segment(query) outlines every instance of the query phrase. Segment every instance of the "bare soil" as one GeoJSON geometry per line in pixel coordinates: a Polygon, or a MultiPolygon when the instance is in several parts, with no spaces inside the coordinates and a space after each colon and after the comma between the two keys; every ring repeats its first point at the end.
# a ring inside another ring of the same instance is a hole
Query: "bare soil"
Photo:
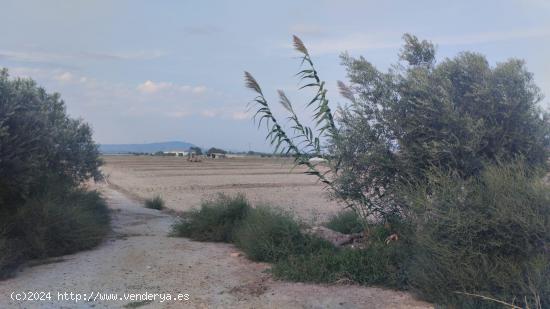
{"type": "Polygon", "coordinates": [[[166,201],[167,207],[177,211],[184,211],[200,205],[201,200],[211,197],[220,192],[231,194],[242,192],[255,204],[266,203],[289,210],[310,223],[325,221],[328,217],[344,207],[328,197],[323,185],[319,183],[315,177],[303,174],[304,168],[293,168],[292,161],[287,159],[255,158],[206,159],[201,162],[189,162],[183,157],[118,156],[108,156],[104,158],[106,163],[103,169],[108,176],[108,182],[139,200],[159,195],[166,201]]]}

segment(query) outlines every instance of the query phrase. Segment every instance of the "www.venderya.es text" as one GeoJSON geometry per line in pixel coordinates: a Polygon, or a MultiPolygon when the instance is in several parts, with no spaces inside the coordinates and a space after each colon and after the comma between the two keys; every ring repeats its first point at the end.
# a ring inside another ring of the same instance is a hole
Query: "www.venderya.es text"
{"type": "Polygon", "coordinates": [[[81,303],[82,302],[95,302],[112,301],[129,302],[138,301],[142,302],[146,301],[151,302],[157,302],[161,303],[170,302],[187,301],[190,299],[190,295],[186,293],[152,293],[148,292],[138,293],[115,293],[91,291],[85,293],[69,292],[33,291],[20,291],[22,292],[13,291],[10,296],[13,301],[28,302],[49,302],[53,301],[81,303]]]}

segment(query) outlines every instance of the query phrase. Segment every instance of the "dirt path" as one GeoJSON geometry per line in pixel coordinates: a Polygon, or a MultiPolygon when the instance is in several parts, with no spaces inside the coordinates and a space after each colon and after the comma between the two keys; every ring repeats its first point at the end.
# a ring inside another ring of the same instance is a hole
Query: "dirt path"
{"type": "Polygon", "coordinates": [[[251,262],[241,256],[235,256],[236,249],[228,244],[194,242],[183,238],[172,238],[166,236],[174,219],[170,214],[144,208],[138,203],[111,188],[101,188],[113,211],[113,232],[107,241],[96,249],[54,259],[49,263],[26,268],[11,279],[0,282],[0,308],[199,308],[432,308],[428,304],[415,300],[410,294],[382,289],[353,286],[326,286],[274,281],[264,272],[269,266],[265,264],[251,262]],[[58,292],[77,293],[87,297],[92,293],[118,294],[119,300],[89,301],[58,301],[58,292]],[[189,300],[160,302],[159,295],[156,301],[144,302],[122,299],[130,293],[143,294],[170,293],[173,298],[180,294],[188,294],[189,300]],[[10,300],[10,293],[26,291],[51,292],[51,301],[18,302],[10,300]]]}

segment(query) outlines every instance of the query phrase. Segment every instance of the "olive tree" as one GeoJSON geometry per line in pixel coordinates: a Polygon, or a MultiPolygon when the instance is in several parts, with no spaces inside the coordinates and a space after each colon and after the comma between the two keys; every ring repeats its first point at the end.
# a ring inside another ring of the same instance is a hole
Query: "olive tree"
{"type": "Polygon", "coordinates": [[[425,180],[427,171],[433,168],[453,171],[465,178],[478,175],[487,163],[505,163],[523,159],[529,167],[544,166],[548,159],[550,140],[550,118],[539,106],[542,96],[531,75],[526,68],[523,60],[511,59],[492,67],[483,55],[466,51],[450,59],[436,63],[434,45],[410,35],[404,35],[405,43],[400,55],[400,62],[387,72],[381,72],[363,57],[353,58],[347,55],[342,55],[342,61],[347,70],[349,81],[348,85],[339,82],[341,92],[351,103],[340,109],[340,135],[333,148],[336,156],[342,159],[342,172],[336,181],[338,190],[352,198],[360,197],[366,192],[372,193],[371,199],[391,198],[395,188],[399,183],[425,180]]]}
{"type": "Polygon", "coordinates": [[[6,69],[0,71],[0,209],[5,208],[8,204],[12,206],[23,200],[30,194],[41,190],[47,181],[67,182],[71,186],[91,178],[100,179],[101,175],[99,168],[101,164],[98,147],[93,141],[91,128],[81,120],[71,118],[67,115],[64,103],[58,94],[49,94],[30,79],[10,79],[6,69]]]}
{"type": "Polygon", "coordinates": [[[347,68],[348,83],[339,82],[340,93],[350,102],[338,108],[337,118],[329,107],[325,83],[321,81],[308,51],[300,39],[294,36],[294,47],[301,55],[304,68],[297,74],[304,83],[303,88],[314,88],[314,97],[305,105],[314,107],[313,121],[317,125],[313,128],[303,125],[285,93],[279,89],[279,101],[289,114],[291,130],[286,130],[284,125],[275,115],[259,84],[250,73],[245,72],[246,85],[257,94],[252,104],[257,108],[256,119],[268,126],[267,138],[274,146],[276,152],[294,155],[296,165],[306,166],[309,174],[315,175],[330,188],[332,193],[365,218],[373,214],[388,218],[401,213],[402,207],[396,197],[396,190],[401,184],[424,180],[427,172],[434,167],[455,171],[463,177],[478,176],[486,163],[503,163],[521,159],[526,161],[528,166],[540,166],[546,164],[550,142],[550,117],[538,107],[542,96],[524,62],[515,58],[492,67],[483,55],[466,51],[453,58],[436,62],[436,47],[430,42],[405,33],[399,60],[387,73],[381,71],[363,57],[354,58],[346,54],[342,55],[342,63],[347,68]],[[327,159],[322,167],[308,161],[313,155],[327,159]]]}

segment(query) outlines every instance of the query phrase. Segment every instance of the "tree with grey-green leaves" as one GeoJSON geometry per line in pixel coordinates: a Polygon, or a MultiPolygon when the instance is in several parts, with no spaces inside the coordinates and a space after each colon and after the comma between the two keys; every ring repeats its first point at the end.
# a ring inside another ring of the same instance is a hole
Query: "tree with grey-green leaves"
{"type": "Polygon", "coordinates": [[[398,63],[386,72],[380,71],[364,57],[354,58],[346,54],[342,55],[342,62],[347,71],[348,83],[339,83],[341,93],[351,102],[340,109],[340,138],[335,140],[332,148],[337,156],[342,158],[342,172],[336,181],[339,190],[352,198],[362,198],[369,187],[370,199],[383,200],[393,194],[393,189],[398,183],[424,180],[428,169],[435,168],[456,172],[463,177],[477,176],[488,163],[505,163],[521,159],[530,167],[545,166],[549,155],[550,135],[550,116],[540,106],[543,96],[523,60],[511,59],[492,66],[482,54],[471,52],[463,52],[454,57],[436,61],[436,49],[431,42],[406,34],[398,63]]]}
{"type": "Polygon", "coordinates": [[[550,116],[539,107],[543,97],[524,61],[515,58],[492,66],[484,55],[472,52],[464,52],[454,57],[436,61],[436,46],[430,42],[406,33],[397,63],[384,73],[363,57],[354,58],[345,53],[340,57],[347,72],[348,82],[338,82],[341,94],[347,100],[334,114],[328,103],[327,87],[316,70],[311,55],[301,40],[295,36],[294,44],[302,59],[302,69],[298,74],[303,88],[314,89],[313,99],[303,104],[313,109],[313,127],[309,127],[296,115],[294,105],[283,90],[279,90],[279,101],[288,112],[288,121],[275,115],[264,91],[250,73],[245,73],[246,85],[257,94],[252,103],[256,108],[256,120],[261,124],[267,124],[268,131],[267,138],[278,152],[294,156],[296,164],[306,166],[308,173],[316,176],[328,186],[333,195],[364,216],[374,214],[389,218],[402,213],[401,205],[395,200],[396,188],[403,184],[425,179],[427,171],[434,168],[454,171],[463,177],[477,176],[487,163],[503,163],[519,160],[525,161],[528,166],[545,166],[549,155],[550,137],[550,116]],[[316,166],[307,159],[317,155],[326,159],[329,170],[316,166]]]}
{"type": "Polygon", "coordinates": [[[228,152],[224,150],[219,148],[213,147],[212,147],[206,151],[207,155],[216,154],[225,154],[228,152]]]}
{"type": "Polygon", "coordinates": [[[31,79],[10,78],[7,70],[0,70],[0,210],[12,209],[31,195],[40,193],[48,182],[65,183],[69,188],[89,179],[101,179],[99,168],[101,161],[97,144],[93,141],[91,127],[79,119],[73,119],[67,115],[65,104],[58,93],[51,94],[39,86],[31,79]]]}
{"type": "MultiPolygon", "coordinates": [[[[326,184],[333,196],[344,202],[360,216],[368,251],[395,262],[396,268],[388,271],[392,277],[400,278],[423,298],[436,304],[456,308],[548,308],[550,304],[550,229],[550,191],[543,177],[547,174],[550,140],[550,116],[540,106],[543,97],[524,61],[515,59],[491,65],[484,55],[465,51],[454,57],[437,61],[435,45],[406,33],[397,63],[387,71],[380,71],[364,57],[355,58],[345,54],[340,58],[347,71],[348,82],[338,82],[341,94],[347,100],[334,114],[328,103],[327,87],[316,70],[310,53],[299,38],[294,38],[295,49],[302,55],[302,68],[298,75],[302,82],[302,87],[315,90],[312,99],[303,103],[313,110],[313,127],[307,126],[295,113],[296,108],[284,91],[278,90],[279,102],[288,113],[285,119],[275,114],[269,97],[250,73],[245,73],[246,85],[256,93],[253,103],[259,125],[267,125],[267,138],[277,151],[294,157],[296,165],[302,166],[326,184]],[[397,240],[381,243],[380,235],[382,229],[397,240]],[[318,163],[308,159],[313,156],[324,158],[318,163]],[[395,250],[387,256],[387,250],[395,250]]],[[[372,269],[363,269],[361,275],[368,276],[376,272],[372,269]]],[[[302,260],[319,264],[309,257],[302,260]]]]}
{"type": "Polygon", "coordinates": [[[195,153],[197,155],[202,155],[203,153],[202,154],[202,149],[199,147],[197,147],[193,146],[195,147],[190,147],[189,151],[192,153],[195,153]]]}

